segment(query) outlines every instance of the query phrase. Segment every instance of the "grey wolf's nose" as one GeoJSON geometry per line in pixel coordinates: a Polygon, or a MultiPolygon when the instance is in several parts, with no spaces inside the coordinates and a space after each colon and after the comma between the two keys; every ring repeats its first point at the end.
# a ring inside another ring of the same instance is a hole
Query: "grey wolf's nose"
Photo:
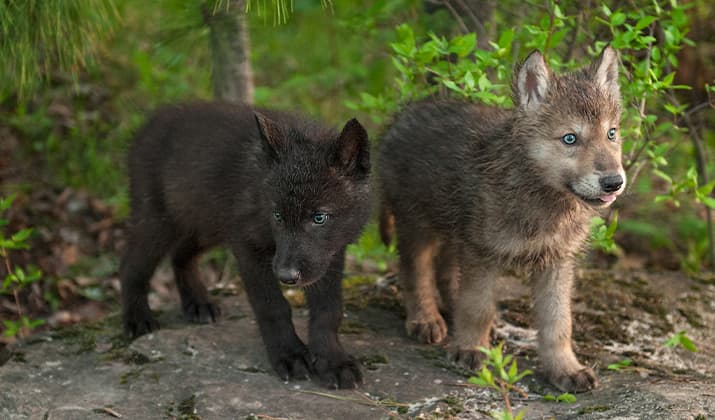
{"type": "Polygon", "coordinates": [[[285,284],[290,285],[295,285],[300,277],[300,273],[297,269],[293,268],[282,268],[277,270],[275,274],[280,281],[285,284]]]}
{"type": "Polygon", "coordinates": [[[620,174],[616,175],[607,176],[600,178],[599,182],[604,192],[610,193],[618,191],[623,185],[624,181],[620,174]]]}

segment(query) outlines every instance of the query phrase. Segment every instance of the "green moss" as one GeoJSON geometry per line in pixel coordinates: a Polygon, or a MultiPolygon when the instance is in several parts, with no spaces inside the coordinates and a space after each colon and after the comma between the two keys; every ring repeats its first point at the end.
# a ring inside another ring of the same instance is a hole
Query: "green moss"
{"type": "Polygon", "coordinates": [[[354,320],[344,320],[341,324],[339,330],[339,334],[361,334],[369,331],[368,327],[358,321],[354,320]]]}
{"type": "Polygon", "coordinates": [[[609,406],[603,405],[596,405],[592,406],[584,407],[580,410],[579,410],[578,414],[581,415],[597,412],[602,412],[607,411],[611,409],[609,406]]]}
{"type": "Polygon", "coordinates": [[[138,378],[141,374],[143,368],[136,368],[138,369],[133,369],[122,374],[119,378],[119,383],[122,385],[128,384],[131,380],[138,378]]]}
{"type": "Polygon", "coordinates": [[[364,355],[358,358],[362,365],[368,370],[376,370],[380,367],[376,365],[381,365],[388,364],[389,362],[388,358],[381,354],[372,354],[370,355],[364,355]]]}
{"type": "Polygon", "coordinates": [[[448,406],[447,413],[450,416],[455,416],[459,414],[464,411],[464,404],[463,400],[457,397],[458,396],[448,395],[440,401],[444,402],[448,406]]]}
{"type": "Polygon", "coordinates": [[[174,401],[171,401],[165,412],[165,418],[175,420],[201,420],[201,417],[197,414],[196,403],[196,395],[192,394],[191,396],[181,401],[176,405],[174,401]]]}

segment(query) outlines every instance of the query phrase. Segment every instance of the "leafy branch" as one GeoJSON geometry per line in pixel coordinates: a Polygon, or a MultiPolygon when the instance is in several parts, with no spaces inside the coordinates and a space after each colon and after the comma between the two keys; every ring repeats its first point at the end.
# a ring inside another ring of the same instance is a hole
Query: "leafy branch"
{"type": "MultiPolygon", "coordinates": [[[[15,266],[11,263],[9,251],[29,249],[27,241],[32,233],[32,228],[26,228],[13,233],[8,237],[0,230],[0,255],[6,274],[0,287],[0,293],[13,295],[18,321],[2,320],[5,327],[4,335],[10,337],[27,335],[32,330],[45,322],[41,320],[31,320],[23,314],[19,296],[20,290],[41,278],[41,273],[36,267],[30,267],[26,270],[19,266],[15,266]]],[[[16,196],[12,195],[6,198],[0,198],[0,228],[4,227],[10,222],[2,216],[11,206],[16,196]]]]}

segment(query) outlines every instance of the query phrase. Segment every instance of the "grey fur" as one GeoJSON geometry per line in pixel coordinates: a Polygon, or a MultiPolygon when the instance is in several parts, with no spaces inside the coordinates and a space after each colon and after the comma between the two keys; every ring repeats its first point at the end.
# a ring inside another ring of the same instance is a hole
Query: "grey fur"
{"type": "Polygon", "coordinates": [[[597,385],[595,373],[578,362],[571,347],[570,297],[574,261],[587,240],[589,223],[598,208],[607,207],[626,186],[621,160],[621,142],[617,132],[621,110],[617,81],[617,56],[609,46],[592,66],[570,74],[555,75],[547,68],[539,51],[531,54],[514,72],[513,84],[514,110],[505,110],[465,102],[431,99],[410,105],[393,121],[378,149],[378,175],[382,195],[381,234],[388,241],[393,220],[398,236],[401,280],[404,288],[408,332],[431,344],[447,337],[447,325],[438,311],[436,289],[441,291],[443,304],[453,311],[454,335],[450,350],[454,358],[472,368],[480,366],[482,355],[476,348],[489,345],[489,332],[496,314],[493,285],[503,270],[516,270],[531,273],[541,360],[550,381],[565,391],[585,391],[597,385]],[[623,179],[617,191],[608,193],[601,185],[608,176],[623,179]],[[578,142],[568,146],[561,139],[565,134],[574,133],[578,142]],[[616,136],[612,141],[607,134],[610,128],[616,128],[616,136]]]}

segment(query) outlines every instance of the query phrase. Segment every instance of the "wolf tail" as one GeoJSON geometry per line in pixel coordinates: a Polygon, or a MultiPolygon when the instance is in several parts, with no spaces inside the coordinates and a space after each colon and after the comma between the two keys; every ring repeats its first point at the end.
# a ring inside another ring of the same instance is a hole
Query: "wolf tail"
{"type": "Polygon", "coordinates": [[[380,207],[379,223],[379,227],[380,237],[382,241],[385,246],[389,246],[391,243],[394,236],[395,224],[395,220],[394,215],[391,210],[389,206],[383,202],[380,207]]]}

